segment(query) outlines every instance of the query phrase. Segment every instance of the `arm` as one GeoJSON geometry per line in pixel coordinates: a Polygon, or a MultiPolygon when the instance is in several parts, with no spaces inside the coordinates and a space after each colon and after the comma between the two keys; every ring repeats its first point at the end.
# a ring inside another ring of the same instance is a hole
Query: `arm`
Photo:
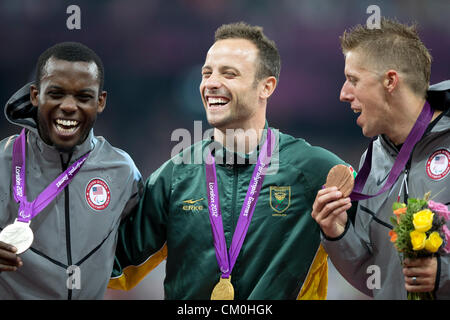
{"type": "Polygon", "coordinates": [[[435,295],[437,299],[442,300],[442,299],[449,300],[450,298],[450,254],[445,255],[437,257],[437,276],[436,278],[437,282],[435,285],[435,295]]]}
{"type": "Polygon", "coordinates": [[[369,249],[366,244],[356,233],[352,222],[347,211],[355,208],[350,201],[350,198],[342,198],[342,193],[335,187],[320,190],[313,205],[312,216],[320,226],[322,233],[322,245],[336,268],[345,279],[356,288],[367,295],[372,296],[372,293],[366,284],[368,276],[366,272],[368,267],[371,263],[372,257],[369,249]]]}
{"type": "Polygon", "coordinates": [[[161,262],[167,257],[166,236],[166,231],[170,194],[172,170],[173,165],[170,160],[150,176],[145,185],[143,195],[138,205],[134,207],[130,214],[123,220],[119,228],[118,241],[115,260],[112,277],[109,283],[109,288],[128,290],[132,288],[140,281],[161,262]]]}
{"type": "MultiPolygon", "coordinates": [[[[367,267],[373,264],[373,257],[370,248],[366,242],[355,230],[356,211],[358,203],[351,203],[350,198],[342,198],[342,193],[334,187],[323,189],[318,191],[313,206],[312,216],[320,226],[321,232],[322,245],[328,254],[335,267],[346,280],[356,288],[367,295],[372,296],[372,291],[368,288],[367,283],[368,278],[367,267]]],[[[365,158],[365,154],[361,157],[360,166],[361,167],[365,158]]]]}

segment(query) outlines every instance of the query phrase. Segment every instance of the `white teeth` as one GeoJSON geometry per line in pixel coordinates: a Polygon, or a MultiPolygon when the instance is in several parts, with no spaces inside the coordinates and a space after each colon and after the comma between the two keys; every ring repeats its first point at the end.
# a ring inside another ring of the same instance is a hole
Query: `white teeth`
{"type": "Polygon", "coordinates": [[[209,97],[208,99],[208,103],[210,104],[214,104],[221,103],[225,104],[229,101],[226,99],[222,98],[218,97],[220,98],[209,97]]]}
{"type": "Polygon", "coordinates": [[[58,124],[57,123],[56,128],[63,133],[69,134],[74,132],[77,128],[78,127],[74,127],[67,129],[63,127],[58,124]]]}
{"type": "Polygon", "coordinates": [[[78,121],[74,121],[61,119],[57,119],[56,122],[57,124],[62,125],[68,127],[74,127],[78,125],[78,121]]]}

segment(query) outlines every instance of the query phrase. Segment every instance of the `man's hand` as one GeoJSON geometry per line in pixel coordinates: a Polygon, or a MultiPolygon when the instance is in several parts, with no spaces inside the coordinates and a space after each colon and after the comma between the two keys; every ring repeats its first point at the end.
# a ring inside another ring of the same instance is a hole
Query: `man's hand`
{"type": "Polygon", "coordinates": [[[0,242],[0,272],[5,271],[15,271],[20,267],[23,265],[21,258],[16,255],[15,252],[18,252],[16,248],[8,244],[1,241],[0,242]]]}
{"type": "Polygon", "coordinates": [[[342,193],[335,187],[330,187],[318,191],[315,201],[313,205],[313,210],[311,214],[313,218],[320,226],[325,235],[330,238],[335,238],[340,236],[344,232],[348,217],[347,216],[346,210],[350,209],[352,205],[349,197],[345,198],[342,198],[342,193]]]}
{"type": "Polygon", "coordinates": [[[405,287],[408,292],[430,292],[434,290],[437,270],[437,257],[428,257],[426,258],[408,259],[408,258],[404,260],[404,264],[403,273],[405,277],[405,287]]]}

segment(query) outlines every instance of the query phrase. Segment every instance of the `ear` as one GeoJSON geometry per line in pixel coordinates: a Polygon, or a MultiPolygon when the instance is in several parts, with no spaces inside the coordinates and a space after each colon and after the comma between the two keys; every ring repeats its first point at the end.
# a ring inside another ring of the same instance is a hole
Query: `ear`
{"type": "Polygon", "coordinates": [[[391,93],[395,90],[399,83],[399,76],[397,72],[397,71],[391,69],[386,72],[384,76],[383,83],[384,88],[390,93],[391,93]]]}
{"type": "Polygon", "coordinates": [[[102,113],[106,106],[107,93],[106,91],[102,91],[100,95],[99,93],[98,102],[97,112],[98,114],[102,113]]]}
{"type": "Polygon", "coordinates": [[[30,101],[31,103],[34,107],[38,107],[38,99],[39,91],[37,87],[34,84],[30,86],[30,101]]]}
{"type": "Polygon", "coordinates": [[[277,84],[277,81],[275,77],[274,76],[270,76],[262,81],[262,90],[260,94],[260,98],[263,99],[267,99],[271,96],[275,89],[277,84]]]}

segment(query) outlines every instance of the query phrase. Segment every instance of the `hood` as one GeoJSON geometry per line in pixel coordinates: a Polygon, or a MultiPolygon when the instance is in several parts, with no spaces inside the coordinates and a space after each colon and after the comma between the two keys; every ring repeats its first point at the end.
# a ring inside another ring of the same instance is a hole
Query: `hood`
{"type": "MultiPolygon", "coordinates": [[[[32,106],[30,99],[30,86],[35,82],[30,82],[17,91],[6,103],[4,112],[7,120],[12,123],[21,127],[23,127],[34,133],[36,137],[40,137],[37,127],[37,107],[32,106]]],[[[94,139],[93,128],[91,129],[88,136],[84,142],[74,148],[72,152],[75,155],[82,155],[90,150],[94,147],[94,139]]],[[[39,143],[41,150],[46,150],[50,151],[55,148],[52,146],[47,146],[43,140],[39,138],[39,143]]]]}
{"type": "Polygon", "coordinates": [[[12,96],[7,102],[4,110],[6,119],[10,122],[19,126],[24,127],[36,133],[37,133],[37,108],[32,105],[30,99],[30,86],[34,83],[32,82],[28,83],[16,92],[12,96]]]}
{"type": "Polygon", "coordinates": [[[441,110],[445,111],[449,109],[450,105],[450,80],[447,80],[430,86],[427,92],[427,100],[434,109],[441,110]]]}

